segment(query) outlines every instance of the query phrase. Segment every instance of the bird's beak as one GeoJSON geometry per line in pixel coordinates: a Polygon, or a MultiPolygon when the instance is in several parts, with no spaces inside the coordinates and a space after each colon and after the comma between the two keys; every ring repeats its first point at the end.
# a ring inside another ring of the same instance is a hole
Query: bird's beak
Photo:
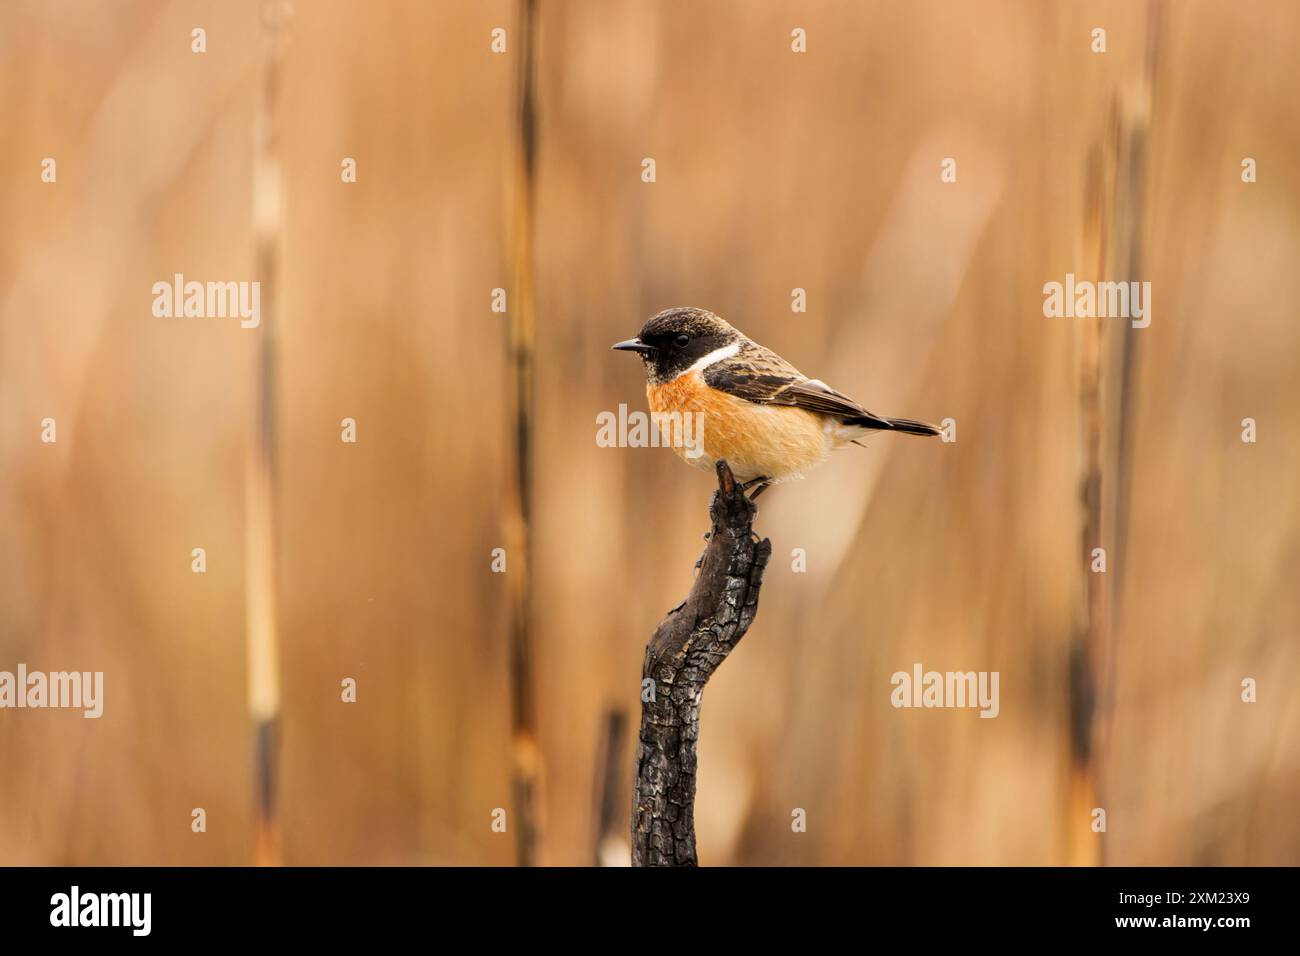
{"type": "Polygon", "coordinates": [[[610,349],[614,350],[631,351],[643,354],[649,354],[655,351],[655,348],[642,342],[637,337],[614,344],[610,349]]]}

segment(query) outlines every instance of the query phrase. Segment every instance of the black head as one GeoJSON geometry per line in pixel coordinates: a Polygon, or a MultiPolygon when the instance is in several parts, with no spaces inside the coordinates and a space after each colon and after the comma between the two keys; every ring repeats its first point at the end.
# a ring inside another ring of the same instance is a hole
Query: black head
{"type": "Polygon", "coordinates": [[[656,384],[672,380],[710,353],[744,340],[743,335],[719,317],[706,310],[694,308],[675,308],[657,314],[644,325],[636,338],[615,344],[612,349],[638,352],[643,359],[649,380],[656,384]]]}

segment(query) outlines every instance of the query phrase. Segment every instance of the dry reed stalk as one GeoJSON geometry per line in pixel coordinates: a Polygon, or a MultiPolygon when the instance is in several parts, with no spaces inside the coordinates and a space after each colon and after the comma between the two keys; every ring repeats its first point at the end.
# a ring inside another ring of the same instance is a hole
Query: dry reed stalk
{"type": "MultiPolygon", "coordinates": [[[[1105,642],[1103,634],[1107,576],[1091,571],[1091,550],[1103,543],[1102,489],[1104,468],[1102,452],[1105,413],[1102,391],[1103,320],[1086,320],[1075,324],[1079,365],[1077,377],[1081,435],[1080,503],[1082,512],[1080,556],[1082,575],[1080,625],[1072,639],[1070,661],[1069,773],[1065,822],[1067,862],[1071,865],[1097,865],[1101,862],[1100,841],[1083,827],[1099,804],[1093,733],[1097,674],[1096,652],[1105,642]]],[[[1112,211],[1106,198],[1114,193],[1106,187],[1113,179],[1109,150],[1099,143],[1090,151],[1086,185],[1083,258],[1093,275],[1103,276],[1107,257],[1108,229],[1112,211]]]]}
{"type": "Polygon", "coordinates": [[[510,687],[513,766],[512,773],[517,859],[519,866],[536,865],[542,829],[542,760],[537,738],[533,638],[531,614],[531,521],[535,374],[533,274],[533,251],[536,163],[536,8],[534,0],[520,0],[518,17],[520,50],[516,94],[518,140],[513,171],[511,239],[512,290],[509,305],[509,361],[513,381],[512,400],[514,467],[504,514],[506,547],[510,558],[510,687]]]}
{"type": "Polygon", "coordinates": [[[249,711],[253,734],[255,794],[253,860],[257,866],[276,866],[282,861],[276,792],[278,761],[280,698],[278,610],[276,483],[275,333],[280,316],[279,279],[283,218],[279,127],[277,109],[280,74],[290,10],[285,0],[264,0],[261,10],[263,47],[261,62],[260,98],[255,117],[253,184],[255,267],[261,285],[263,306],[258,337],[252,428],[246,461],[246,580],[249,711]]]}
{"type": "MultiPolygon", "coordinates": [[[[1132,439],[1136,406],[1136,366],[1141,335],[1124,320],[1094,319],[1078,323],[1078,387],[1081,429],[1082,587],[1082,630],[1073,643],[1070,662],[1070,766],[1066,818],[1066,861],[1072,865],[1106,865],[1106,841],[1083,827],[1095,808],[1106,809],[1102,769],[1110,735],[1120,600],[1127,571],[1127,539],[1132,470],[1132,439]],[[1098,547],[1106,548],[1107,573],[1093,573],[1091,551],[1098,547]]],[[[1141,281],[1146,166],[1157,49],[1161,22],[1159,3],[1151,0],[1146,9],[1147,44],[1142,69],[1134,85],[1112,101],[1109,120],[1099,143],[1091,149],[1085,196],[1084,259],[1096,280],[1141,281]]]]}
{"type": "Polygon", "coordinates": [[[592,857],[594,866],[618,866],[630,864],[630,848],[624,835],[622,812],[627,805],[623,797],[624,790],[623,741],[627,715],[622,709],[608,708],[601,723],[601,737],[597,758],[595,780],[592,857]]]}

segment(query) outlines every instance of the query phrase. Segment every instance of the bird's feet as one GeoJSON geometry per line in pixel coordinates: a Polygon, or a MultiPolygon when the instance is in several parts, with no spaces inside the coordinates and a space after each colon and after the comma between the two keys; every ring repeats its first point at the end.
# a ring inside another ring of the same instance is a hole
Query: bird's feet
{"type": "Polygon", "coordinates": [[[756,499],[771,484],[771,479],[766,476],[760,476],[738,485],[742,493],[747,493],[751,488],[755,490],[748,496],[751,501],[756,499]]]}

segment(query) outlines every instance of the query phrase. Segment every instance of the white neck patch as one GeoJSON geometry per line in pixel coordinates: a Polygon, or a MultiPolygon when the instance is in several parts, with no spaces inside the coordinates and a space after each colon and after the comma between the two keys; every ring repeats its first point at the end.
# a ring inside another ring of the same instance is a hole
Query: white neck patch
{"type": "Polygon", "coordinates": [[[729,345],[715,350],[703,356],[681,374],[686,375],[701,371],[718,362],[734,356],[739,353],[741,346],[739,342],[734,342],[729,345]]]}

